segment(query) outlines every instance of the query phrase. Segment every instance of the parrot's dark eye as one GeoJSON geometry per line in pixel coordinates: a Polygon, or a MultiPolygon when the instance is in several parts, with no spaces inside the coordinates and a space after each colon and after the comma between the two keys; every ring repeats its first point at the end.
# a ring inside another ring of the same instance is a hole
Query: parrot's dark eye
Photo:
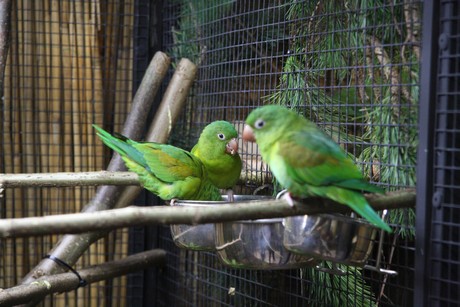
{"type": "Polygon", "coordinates": [[[225,135],[221,133],[218,133],[217,135],[220,140],[225,140],[225,135]]]}
{"type": "Polygon", "coordinates": [[[259,119],[255,122],[254,127],[257,129],[263,128],[265,125],[265,121],[261,119],[259,119]]]}

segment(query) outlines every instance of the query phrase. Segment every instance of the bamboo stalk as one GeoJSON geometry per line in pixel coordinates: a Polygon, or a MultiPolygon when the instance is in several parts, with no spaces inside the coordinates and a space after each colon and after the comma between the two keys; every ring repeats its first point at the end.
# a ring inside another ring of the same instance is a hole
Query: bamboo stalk
{"type": "MultiPolygon", "coordinates": [[[[53,6],[55,9],[59,9],[60,13],[57,16],[57,20],[53,20],[60,25],[60,45],[58,46],[60,51],[59,65],[61,69],[57,86],[61,89],[58,100],[55,106],[61,113],[60,121],[62,134],[59,138],[58,142],[62,144],[63,166],[69,171],[73,171],[73,160],[72,156],[73,138],[68,141],[63,141],[70,138],[67,137],[72,135],[71,123],[73,118],[72,113],[72,78],[69,77],[72,76],[71,62],[69,59],[71,58],[70,37],[70,18],[69,14],[70,10],[68,1],[53,0],[53,6]]],[[[62,197],[65,199],[67,193],[63,193],[62,197]]]]}
{"type": "MultiPolygon", "coordinates": [[[[7,64],[0,66],[1,72],[0,85],[0,89],[4,98],[3,105],[3,113],[0,117],[3,131],[1,132],[4,157],[3,155],[4,163],[0,160],[0,165],[4,170],[13,172],[15,168],[15,160],[12,155],[14,146],[13,138],[15,124],[14,119],[15,110],[13,100],[12,86],[15,82],[13,75],[17,75],[17,53],[14,52],[17,45],[17,30],[16,32],[17,22],[10,22],[17,20],[17,14],[16,5],[10,1],[2,1],[0,4],[1,23],[0,23],[2,34],[0,38],[0,56],[1,64],[7,64]]],[[[3,250],[11,250],[15,240],[4,240],[0,258],[0,284],[7,285],[14,283],[12,267],[10,264],[13,260],[11,255],[3,252],[3,250]]],[[[13,197],[6,197],[0,200],[0,204],[6,208],[13,208],[13,197]]],[[[13,217],[11,210],[5,210],[0,218],[13,217]]]]}
{"type": "MultiPolygon", "coordinates": [[[[97,123],[102,124],[103,118],[103,102],[102,90],[103,92],[101,65],[101,60],[98,48],[97,25],[99,0],[88,2],[81,1],[84,20],[84,25],[82,31],[83,36],[81,41],[84,42],[84,70],[82,75],[84,82],[83,94],[84,96],[83,107],[85,111],[82,115],[81,121],[84,148],[82,154],[84,158],[84,162],[83,169],[87,170],[96,169],[101,169],[103,166],[103,155],[99,155],[99,163],[97,163],[95,152],[103,152],[103,145],[99,143],[95,143],[95,135],[92,130],[91,123],[97,123]]],[[[105,256],[105,249],[107,242],[107,238],[97,242],[90,247],[88,256],[90,265],[106,261],[105,256]]],[[[90,306],[105,305],[105,295],[99,295],[99,287],[105,287],[105,281],[101,281],[96,285],[89,288],[89,302],[90,306]]],[[[93,193],[90,189],[86,188],[83,195],[84,202],[88,201],[93,193]]],[[[107,46],[109,50],[114,46],[107,46]]]]}
{"type": "MultiPolygon", "coordinates": [[[[36,59],[35,66],[36,66],[34,78],[38,87],[34,88],[36,93],[34,109],[38,119],[34,131],[38,144],[34,144],[36,160],[34,172],[50,172],[54,163],[55,156],[51,154],[52,142],[50,131],[51,101],[50,92],[50,88],[52,72],[49,64],[51,43],[49,21],[47,20],[49,16],[49,12],[48,1],[40,5],[35,1],[33,4],[33,27],[35,31],[31,33],[37,46],[33,54],[36,59]]],[[[38,190],[34,189],[36,193],[35,203],[33,207],[29,209],[27,216],[46,215],[43,208],[57,199],[53,196],[57,193],[48,189],[44,189],[38,190]]],[[[24,270],[22,275],[27,273],[40,256],[45,252],[43,249],[43,242],[49,238],[44,237],[39,238],[31,238],[26,257],[28,257],[28,265],[24,270]]]]}
{"type": "MultiPolygon", "coordinates": [[[[22,163],[20,167],[22,172],[34,172],[39,161],[38,157],[34,154],[38,137],[35,132],[38,130],[39,121],[37,95],[38,75],[36,66],[35,55],[37,51],[37,46],[34,33],[36,20],[34,12],[34,2],[22,2],[22,12],[19,23],[23,26],[22,41],[20,41],[21,50],[19,50],[21,55],[19,64],[21,69],[20,81],[22,85],[21,93],[21,97],[17,97],[21,106],[21,112],[19,117],[20,125],[19,133],[21,134],[20,143],[21,148],[19,152],[23,152],[22,163]]],[[[14,248],[15,256],[13,263],[16,271],[15,275],[20,276],[24,275],[31,265],[29,257],[30,253],[29,246],[34,244],[29,244],[30,238],[24,238],[21,240],[16,240],[14,248]]],[[[15,208],[17,216],[34,216],[34,208],[40,206],[38,194],[36,190],[29,188],[22,191],[16,198],[16,204],[18,199],[20,199],[19,205],[15,208]]]]}
{"type": "MultiPolygon", "coordinates": [[[[64,62],[69,62],[69,72],[71,77],[69,81],[69,98],[70,104],[65,113],[70,115],[70,119],[66,124],[72,140],[72,145],[69,149],[69,153],[72,160],[71,164],[74,171],[82,171],[82,134],[81,130],[82,126],[80,119],[84,111],[81,108],[81,102],[83,99],[81,73],[84,68],[81,58],[83,55],[83,48],[79,38],[83,35],[81,30],[83,21],[79,19],[80,13],[81,1],[73,1],[69,3],[69,49],[68,60],[64,62]]],[[[82,187],[73,189],[73,197],[69,195],[70,199],[72,199],[74,204],[74,210],[78,211],[81,210],[81,205],[83,201],[82,194],[82,187]]],[[[70,293],[68,298],[72,301],[78,293],[70,293]]],[[[58,210],[53,205],[52,210],[58,210]]],[[[63,304],[65,302],[61,301],[59,303],[63,304]]]]}
{"type": "MultiPolygon", "coordinates": [[[[65,137],[65,130],[66,122],[61,115],[65,113],[64,106],[61,106],[61,101],[64,101],[62,91],[66,88],[62,76],[64,76],[64,64],[62,60],[63,54],[63,41],[61,28],[65,28],[61,22],[59,5],[58,0],[53,0],[48,4],[50,7],[47,15],[47,27],[48,39],[47,43],[50,47],[50,56],[45,58],[49,59],[48,65],[50,72],[49,107],[49,132],[48,136],[49,140],[49,152],[53,159],[53,163],[51,163],[49,171],[54,172],[61,170],[65,170],[64,159],[64,153],[66,142],[61,142],[65,137]]],[[[64,201],[66,192],[64,189],[50,189],[50,200],[45,200],[46,204],[42,208],[42,214],[45,215],[53,214],[51,208],[56,207],[64,201]],[[53,201],[56,205],[51,204],[53,201]]],[[[57,235],[50,238],[44,238],[44,244],[42,246],[50,245],[50,242],[57,242],[57,235]]],[[[42,255],[47,251],[43,249],[34,256],[42,255]]],[[[34,263],[38,262],[35,259],[34,263]]]]}
{"type": "MultiPolygon", "coordinates": [[[[17,23],[12,23],[12,37],[11,54],[8,58],[9,63],[6,68],[6,74],[11,77],[5,79],[5,88],[9,89],[5,94],[4,108],[5,112],[3,127],[4,128],[3,135],[5,135],[4,144],[3,142],[5,153],[5,163],[4,167],[5,171],[14,171],[17,159],[15,159],[11,153],[13,152],[15,146],[14,139],[15,126],[17,125],[17,121],[14,121],[15,115],[15,109],[13,101],[14,93],[12,84],[17,83],[17,78],[12,78],[15,74],[17,77],[17,65],[18,60],[17,53],[14,52],[17,40],[16,31],[17,23]]],[[[9,264],[2,266],[2,273],[1,278],[4,285],[13,284],[14,280],[13,271],[10,265],[12,262],[12,257],[8,254],[4,253],[4,263],[9,264]]],[[[4,204],[5,208],[13,208],[13,197],[8,197],[15,191],[9,191],[12,193],[6,193],[6,197],[2,199],[2,205],[4,204]]],[[[4,250],[12,250],[12,246],[14,245],[14,240],[5,240],[4,250]]],[[[17,14],[14,3],[12,6],[12,21],[17,20],[17,14]]],[[[13,210],[5,210],[5,214],[2,218],[14,216],[13,210]]]]}
{"type": "MultiPolygon", "coordinates": [[[[80,75],[81,75],[80,70],[83,69],[82,62],[79,58],[83,52],[82,45],[78,40],[82,35],[81,26],[82,21],[78,19],[81,4],[80,1],[73,1],[70,5],[69,35],[71,68],[71,103],[72,109],[69,110],[73,120],[70,121],[73,143],[72,154],[74,171],[82,171],[81,153],[80,149],[82,145],[81,134],[80,116],[84,112],[81,110],[80,103],[82,96],[81,89],[82,87],[80,75]]],[[[80,210],[79,206],[82,202],[81,197],[81,188],[76,188],[74,191],[74,199],[76,206],[75,210],[80,210]]]]}
{"type": "MultiPolygon", "coordinates": [[[[73,98],[73,84],[72,53],[70,33],[71,3],[67,1],[52,0],[52,18],[53,24],[59,28],[54,32],[58,34],[53,36],[53,40],[59,44],[54,48],[53,61],[53,67],[60,67],[52,84],[56,91],[53,95],[53,143],[60,147],[55,147],[56,152],[61,158],[62,167],[57,170],[74,171],[73,149],[74,147],[74,141],[72,129],[73,114],[72,113],[74,103],[73,98]]],[[[75,190],[57,189],[59,197],[55,199],[57,203],[67,202],[69,207],[73,207],[71,210],[76,207],[76,202],[74,198],[75,190]]],[[[75,297],[75,293],[71,293],[66,297],[60,296],[55,299],[56,305],[61,306],[66,305],[66,298],[70,301],[75,297]]],[[[48,208],[49,211],[57,210],[57,206],[51,204],[48,208]]],[[[54,236],[50,239],[52,243],[57,241],[57,237],[54,236]]]]}
{"type": "MultiPolygon", "coordinates": [[[[59,89],[63,89],[60,93],[59,100],[56,104],[56,110],[60,111],[62,115],[60,122],[62,134],[60,136],[58,142],[63,146],[62,151],[64,171],[74,171],[73,164],[73,152],[74,142],[73,138],[67,136],[72,136],[72,108],[73,103],[72,96],[72,71],[71,52],[70,43],[71,45],[70,34],[70,11],[69,2],[67,1],[53,0],[53,6],[60,11],[57,17],[57,21],[60,26],[60,33],[61,43],[59,47],[61,53],[60,54],[59,64],[61,68],[61,72],[58,76],[62,79],[59,83],[59,89]]],[[[70,194],[67,190],[62,193],[62,199],[68,199],[70,194]]]]}
{"type": "MultiPolygon", "coordinates": [[[[27,303],[34,300],[43,299],[46,295],[71,291],[78,288],[80,280],[74,273],[63,273],[50,276],[43,276],[29,284],[17,286],[12,288],[0,290],[0,305],[5,306],[9,306],[27,303]]],[[[165,265],[166,251],[159,249],[152,250],[132,255],[123,259],[89,267],[78,271],[79,276],[89,284],[123,275],[153,266],[161,266],[165,265]]]]}
{"type": "MultiPolygon", "coordinates": [[[[57,20],[60,32],[60,57],[59,61],[61,69],[59,76],[61,80],[59,84],[60,93],[59,100],[56,104],[56,109],[62,114],[60,122],[61,132],[58,141],[62,146],[63,166],[62,170],[69,171],[75,171],[74,166],[73,152],[74,144],[72,125],[73,116],[72,112],[74,103],[73,98],[72,58],[71,37],[71,11],[70,7],[73,2],[67,1],[53,0],[53,7],[58,9],[57,20]]],[[[72,201],[71,205],[75,208],[76,201],[73,197],[75,194],[74,190],[60,189],[61,193],[61,197],[58,201],[72,201]]],[[[57,238],[52,238],[52,242],[57,242],[57,238]]],[[[65,301],[65,298],[58,298],[62,301],[65,301]]],[[[51,206],[50,210],[54,210],[51,206]]]]}
{"type": "MultiPolygon", "coordinates": [[[[126,113],[127,113],[125,109],[122,113],[116,110],[117,102],[116,100],[118,95],[114,93],[116,92],[115,81],[119,78],[115,78],[116,74],[118,61],[114,60],[118,53],[117,31],[113,28],[119,26],[119,13],[114,10],[115,3],[109,2],[104,5],[105,12],[101,17],[103,20],[103,29],[104,37],[103,44],[107,47],[105,52],[104,63],[105,68],[104,73],[104,92],[106,99],[105,103],[107,109],[114,111],[115,122],[121,124],[122,124],[126,113]]],[[[105,114],[107,118],[112,114],[105,114]]]]}
{"type": "MultiPolygon", "coordinates": [[[[115,123],[122,123],[124,119],[124,115],[130,106],[125,103],[131,99],[133,82],[125,80],[126,70],[118,69],[116,70],[117,78],[117,83],[115,84],[116,88],[126,88],[125,92],[117,94],[115,98],[116,103],[115,108],[116,119],[115,123]]],[[[119,50],[119,60],[123,62],[128,72],[133,72],[134,61],[130,60],[134,58],[133,38],[132,40],[133,32],[133,27],[129,26],[122,27],[122,35],[119,50]]],[[[123,24],[128,25],[134,25],[135,16],[134,9],[134,2],[130,1],[125,1],[124,3],[125,7],[120,9],[124,12],[123,17],[123,24]]]]}
{"type": "MultiPolygon", "coordinates": [[[[37,87],[33,86],[36,93],[34,110],[38,115],[37,128],[39,129],[33,131],[37,136],[38,141],[37,152],[37,170],[44,172],[50,172],[50,163],[52,158],[49,151],[50,148],[49,127],[50,98],[47,89],[49,88],[48,83],[49,75],[47,61],[49,57],[48,50],[50,43],[48,40],[49,29],[46,28],[45,16],[44,12],[48,9],[45,7],[37,10],[35,6],[37,3],[33,1],[33,28],[38,30],[30,33],[36,43],[36,50],[32,53],[41,67],[35,70],[35,75],[31,76],[36,80],[37,87]]],[[[48,191],[42,191],[46,200],[48,197],[48,191]]],[[[41,202],[41,197],[36,200],[41,202]]]]}
{"type": "MultiPolygon", "coordinates": [[[[20,64],[21,60],[18,51],[21,44],[20,30],[23,28],[23,24],[19,22],[21,11],[16,9],[16,1],[12,8],[12,16],[13,20],[12,25],[17,28],[12,31],[15,35],[11,51],[11,76],[11,88],[14,90],[8,91],[5,102],[10,105],[4,109],[11,110],[7,116],[7,120],[4,126],[6,128],[5,131],[8,135],[7,143],[5,145],[5,150],[9,150],[11,159],[6,160],[5,170],[13,172],[21,171],[22,159],[22,155],[13,155],[14,152],[20,152],[22,139],[19,132],[21,128],[20,116],[21,110],[21,104],[16,101],[20,98],[20,77],[20,64]]],[[[4,268],[7,279],[5,284],[15,284],[17,276],[15,268],[17,264],[12,252],[7,254],[5,261],[8,265],[4,268]]],[[[6,217],[16,217],[16,206],[13,197],[6,197],[6,208],[10,208],[6,212],[6,217]]],[[[5,249],[14,251],[17,241],[7,239],[5,249]]],[[[12,196],[14,195],[12,190],[12,196]]]]}
{"type": "MultiPolygon", "coordinates": [[[[122,1],[118,7],[118,15],[123,19],[118,23],[124,25],[120,30],[121,36],[117,43],[117,61],[120,65],[112,65],[115,71],[116,81],[114,83],[115,89],[123,87],[124,91],[118,91],[114,98],[115,104],[114,113],[115,111],[114,127],[120,128],[125,116],[128,112],[130,107],[126,102],[132,100],[132,92],[133,81],[126,78],[127,73],[133,71],[134,57],[133,38],[132,40],[134,20],[134,1],[122,1]],[[118,68],[123,67],[123,69],[118,68]]],[[[114,302],[118,302],[118,306],[123,306],[124,298],[127,297],[128,282],[126,275],[115,280],[115,285],[118,286],[112,294],[114,302]]],[[[129,241],[129,233],[127,229],[122,229],[115,232],[117,240],[115,246],[120,257],[128,257],[129,245],[125,243],[129,241]]]]}
{"type": "Polygon", "coordinates": [[[0,2],[0,97],[3,97],[4,89],[4,74],[6,66],[10,42],[11,17],[11,0],[4,0],[0,2]]]}
{"type": "MultiPolygon", "coordinates": [[[[129,207],[96,212],[25,218],[0,220],[0,237],[13,237],[48,234],[53,233],[79,233],[91,231],[112,229],[121,227],[160,224],[164,225],[177,224],[188,224],[192,225],[227,221],[246,220],[326,213],[348,213],[352,211],[349,207],[326,199],[318,198],[309,198],[296,203],[292,208],[287,201],[283,199],[232,203],[204,207],[180,206],[129,207]]],[[[364,196],[375,210],[415,207],[415,189],[387,193],[384,195],[368,194],[364,196]]]]}
{"type": "MultiPolygon", "coordinates": [[[[129,245],[125,243],[130,241],[129,240],[129,232],[126,230],[121,229],[118,233],[118,242],[116,245],[117,248],[120,248],[120,246],[124,246],[124,248],[121,252],[120,257],[127,257],[128,255],[129,249],[129,245]]],[[[118,298],[114,301],[120,301],[120,299],[123,299],[127,297],[127,293],[128,281],[126,276],[122,276],[119,280],[119,285],[118,298]]]]}

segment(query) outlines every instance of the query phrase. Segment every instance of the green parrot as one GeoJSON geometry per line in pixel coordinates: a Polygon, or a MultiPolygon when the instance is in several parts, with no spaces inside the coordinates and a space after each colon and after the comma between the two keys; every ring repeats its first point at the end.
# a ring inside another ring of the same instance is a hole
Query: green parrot
{"type": "Polygon", "coordinates": [[[233,201],[233,188],[239,179],[242,166],[242,161],[238,153],[238,141],[237,143],[238,134],[233,125],[225,121],[215,121],[204,128],[196,145],[192,148],[191,153],[200,159],[205,166],[208,172],[208,178],[218,188],[226,190],[230,201],[233,201]]]}
{"type": "MultiPolygon", "coordinates": [[[[120,154],[129,170],[138,174],[142,186],[165,200],[185,199],[190,200],[221,200],[221,194],[218,186],[212,182],[205,162],[207,157],[204,153],[200,158],[185,150],[169,145],[152,142],[136,142],[120,135],[113,136],[109,133],[96,125],[93,125],[102,141],[109,147],[120,154]]],[[[238,148],[235,144],[233,138],[226,137],[229,133],[231,137],[233,132],[237,135],[236,131],[230,123],[222,121],[210,123],[206,128],[220,132],[213,135],[213,139],[206,143],[206,146],[219,148],[221,161],[225,163],[227,155],[239,156],[237,152],[238,148]],[[220,135],[224,135],[224,141],[220,135]]],[[[213,159],[218,159],[217,149],[209,147],[208,152],[214,153],[213,159]]],[[[230,178],[229,182],[234,183],[237,179],[230,178]]],[[[238,173],[238,179],[241,167],[240,163],[238,173]]],[[[201,134],[200,139],[205,136],[201,134]]],[[[205,148],[200,150],[205,152],[205,148]]],[[[229,186],[225,184],[225,189],[229,186]]]]}
{"type": "Polygon", "coordinates": [[[299,197],[317,196],[328,198],[340,203],[347,205],[374,225],[391,233],[391,228],[383,221],[367,202],[361,191],[383,193],[382,189],[369,183],[363,179],[362,174],[353,162],[339,146],[313,123],[305,118],[286,108],[278,105],[266,105],[252,111],[247,118],[243,134],[243,140],[257,142],[263,159],[268,165],[276,178],[288,191],[288,201],[293,205],[290,196],[299,197]]]}

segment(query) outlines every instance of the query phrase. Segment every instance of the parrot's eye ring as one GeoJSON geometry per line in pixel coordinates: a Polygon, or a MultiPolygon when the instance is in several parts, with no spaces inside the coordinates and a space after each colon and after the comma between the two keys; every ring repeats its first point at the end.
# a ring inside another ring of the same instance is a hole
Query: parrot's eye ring
{"type": "Polygon", "coordinates": [[[254,124],[255,128],[258,129],[263,128],[265,125],[265,121],[261,119],[258,119],[254,124]]]}
{"type": "Polygon", "coordinates": [[[221,133],[218,133],[217,135],[220,140],[225,140],[225,135],[221,133]]]}

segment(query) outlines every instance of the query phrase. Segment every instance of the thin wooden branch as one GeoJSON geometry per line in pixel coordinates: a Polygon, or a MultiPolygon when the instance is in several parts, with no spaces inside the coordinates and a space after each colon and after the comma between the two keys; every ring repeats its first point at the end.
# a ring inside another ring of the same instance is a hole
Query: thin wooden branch
{"type": "MultiPolygon", "coordinates": [[[[59,215],[40,217],[34,217],[0,220],[0,237],[11,237],[52,234],[57,233],[80,233],[89,231],[113,229],[121,227],[160,224],[198,224],[239,220],[248,220],[281,217],[299,215],[337,212],[346,213],[351,211],[349,207],[322,198],[310,198],[292,207],[284,199],[244,202],[203,207],[180,206],[131,207],[97,212],[59,215]]],[[[415,190],[403,190],[396,192],[390,192],[384,195],[369,194],[365,196],[373,208],[377,210],[413,207],[415,206],[415,190]]]]}
{"type": "MultiPolygon", "coordinates": [[[[92,172],[72,172],[38,173],[7,173],[0,174],[0,197],[4,189],[8,188],[29,187],[62,187],[85,186],[111,185],[116,186],[125,186],[129,185],[136,186],[140,186],[139,178],[136,173],[127,171],[96,171],[92,172]]],[[[255,176],[249,172],[242,171],[240,177],[240,181],[243,182],[250,179],[254,183],[255,176]]]]}
{"type": "Polygon", "coordinates": [[[189,60],[184,57],[178,64],[165,92],[161,102],[153,120],[154,125],[151,125],[146,137],[146,141],[164,143],[168,140],[171,131],[182,110],[186,100],[188,97],[196,76],[197,70],[197,66],[189,60]]]}
{"type": "Polygon", "coordinates": [[[100,171],[98,172],[68,172],[46,173],[32,173],[10,174],[0,174],[0,184],[3,188],[22,187],[57,187],[80,186],[113,185],[139,185],[139,179],[137,174],[132,172],[118,172],[100,171]]]}
{"type": "MultiPolygon", "coordinates": [[[[34,281],[29,284],[25,284],[6,289],[0,289],[0,306],[10,306],[27,303],[33,300],[40,300],[49,294],[66,292],[74,290],[79,287],[79,278],[73,273],[68,272],[49,276],[43,276],[34,281]]],[[[153,266],[164,266],[166,259],[166,251],[159,249],[156,249],[129,256],[123,259],[109,262],[102,264],[93,266],[79,270],[78,272],[82,279],[88,284],[120,276],[153,266]]],[[[47,259],[46,261],[54,261],[47,259]]]]}

